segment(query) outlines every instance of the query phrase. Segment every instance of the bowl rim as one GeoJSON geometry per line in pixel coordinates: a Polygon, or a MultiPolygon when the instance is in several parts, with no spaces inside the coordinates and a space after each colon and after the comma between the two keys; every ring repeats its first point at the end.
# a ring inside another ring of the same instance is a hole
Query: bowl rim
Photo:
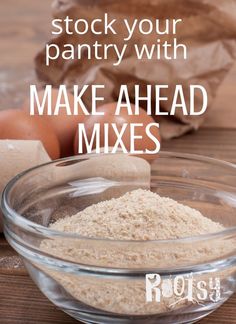
{"type": "MultiPolygon", "coordinates": [[[[127,243],[131,244],[150,243],[166,244],[181,243],[190,243],[212,239],[236,234],[236,225],[217,232],[207,234],[203,234],[179,238],[170,239],[148,240],[145,241],[141,240],[123,240],[104,238],[100,238],[84,236],[74,233],[64,232],[49,228],[26,219],[26,218],[15,211],[8,202],[8,195],[14,185],[22,178],[26,175],[35,170],[54,164],[73,161],[79,161],[106,155],[117,155],[115,154],[110,154],[102,153],[98,155],[93,153],[90,154],[73,156],[59,159],[35,166],[20,173],[12,178],[5,187],[2,193],[1,204],[0,206],[3,213],[3,222],[5,225],[5,218],[21,229],[35,234],[44,236],[46,238],[59,238],[57,237],[72,239],[77,239],[93,241],[101,241],[117,243],[127,243]]],[[[179,158],[203,162],[229,168],[236,171],[236,164],[222,160],[202,155],[187,153],[164,151],[158,153],[158,160],[160,157],[179,158]]],[[[236,193],[235,195],[235,202],[236,200],[236,193]]],[[[130,155],[129,153],[124,155],[130,155]]]]}

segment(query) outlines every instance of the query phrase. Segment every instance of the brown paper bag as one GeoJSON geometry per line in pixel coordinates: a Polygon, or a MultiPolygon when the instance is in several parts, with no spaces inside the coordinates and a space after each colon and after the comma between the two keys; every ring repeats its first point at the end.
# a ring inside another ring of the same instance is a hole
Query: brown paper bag
{"type": "MultiPolygon", "coordinates": [[[[183,85],[187,103],[189,94],[189,84],[199,84],[206,88],[210,105],[217,92],[218,87],[232,66],[236,56],[236,0],[128,0],[124,1],[106,0],[55,0],[53,6],[53,16],[59,18],[69,17],[75,19],[83,18],[89,21],[95,18],[103,17],[105,12],[112,18],[121,19],[125,17],[131,21],[135,18],[161,19],[164,24],[165,19],[182,18],[184,22],[178,28],[177,40],[187,45],[188,51],[188,60],[144,60],[140,62],[131,50],[127,51],[125,57],[119,66],[113,67],[114,58],[99,61],[91,59],[65,61],[61,59],[54,61],[47,67],[45,63],[45,48],[36,56],[36,70],[39,80],[44,84],[51,84],[56,87],[65,83],[70,89],[75,84],[81,85],[86,84],[105,84],[104,96],[107,103],[116,100],[121,83],[129,86],[131,100],[134,96],[134,84],[146,85],[165,84],[170,86],[164,94],[170,99],[162,103],[162,111],[170,111],[171,102],[176,84],[183,85]]],[[[156,120],[160,122],[162,138],[167,139],[181,135],[190,130],[197,129],[202,123],[207,113],[201,116],[184,116],[181,110],[174,116],[157,116],[156,120]]],[[[102,35],[97,36],[90,33],[83,36],[74,35],[70,36],[64,33],[51,41],[61,48],[68,42],[72,44],[85,43],[93,44],[96,40],[103,44],[112,43],[123,45],[124,27],[118,23],[118,34],[110,37],[102,35]]],[[[156,42],[156,38],[161,36],[152,34],[147,37],[137,32],[128,44],[137,43],[141,44],[146,43],[151,44],[156,42]]],[[[163,35],[160,41],[171,40],[173,35],[163,35]]],[[[200,106],[202,98],[196,98],[196,106],[200,106]]],[[[91,99],[88,94],[85,101],[89,105],[91,99]]]]}

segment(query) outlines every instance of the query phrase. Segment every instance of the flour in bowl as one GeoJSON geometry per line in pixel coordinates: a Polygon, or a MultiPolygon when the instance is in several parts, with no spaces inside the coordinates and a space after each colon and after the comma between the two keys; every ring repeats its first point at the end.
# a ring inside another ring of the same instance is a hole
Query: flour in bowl
{"type": "MultiPolygon", "coordinates": [[[[176,296],[165,298],[159,303],[154,302],[146,303],[145,273],[153,269],[166,269],[167,273],[171,272],[173,268],[183,268],[190,265],[209,263],[229,253],[231,244],[226,245],[223,240],[204,240],[195,241],[191,239],[176,241],[177,238],[189,237],[221,231],[224,227],[204,216],[198,211],[169,198],[160,197],[159,195],[148,190],[139,189],[127,193],[120,197],[98,203],[90,206],[72,216],[60,219],[50,225],[51,229],[69,233],[75,233],[80,235],[73,237],[68,236],[64,239],[56,236],[52,239],[46,239],[41,242],[41,250],[54,256],[82,265],[112,269],[136,269],[143,271],[143,276],[131,279],[127,276],[120,277],[116,272],[111,275],[105,276],[99,273],[95,276],[87,272],[83,274],[79,272],[75,274],[65,271],[54,271],[45,268],[42,270],[78,301],[97,309],[113,313],[133,315],[147,315],[165,313],[173,309],[172,305],[176,305],[175,310],[180,308],[191,307],[193,303],[185,300],[178,301],[176,296]],[[163,239],[170,239],[170,241],[160,241],[163,239]]],[[[199,273],[194,274],[194,281],[209,280],[210,273],[199,273]]],[[[226,273],[218,271],[217,276],[224,278],[226,273]]],[[[195,299],[198,290],[193,286],[193,294],[195,299]]],[[[185,275],[189,275],[188,271],[185,275]]]]}
{"type": "Polygon", "coordinates": [[[169,198],[161,197],[157,194],[148,190],[139,189],[127,193],[119,198],[113,199],[95,204],[72,216],[59,220],[50,226],[53,229],[65,232],[77,233],[83,236],[96,238],[120,240],[149,240],[174,239],[221,231],[224,227],[204,216],[197,210],[181,204],[174,200],[169,198]]]}

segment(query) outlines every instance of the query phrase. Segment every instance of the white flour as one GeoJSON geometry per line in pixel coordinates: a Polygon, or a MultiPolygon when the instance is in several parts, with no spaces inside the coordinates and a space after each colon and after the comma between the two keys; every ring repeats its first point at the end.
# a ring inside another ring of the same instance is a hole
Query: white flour
{"type": "MultiPolygon", "coordinates": [[[[169,198],[163,198],[151,191],[139,189],[128,193],[119,198],[95,204],[72,216],[60,219],[49,227],[60,231],[80,234],[81,238],[63,239],[57,237],[53,240],[44,240],[41,244],[42,250],[58,257],[82,264],[107,267],[111,268],[162,269],[182,267],[185,265],[209,262],[227,253],[230,248],[225,246],[224,241],[218,240],[212,244],[209,240],[198,242],[190,241],[186,244],[175,242],[161,244],[157,241],[150,240],[173,239],[221,231],[224,227],[203,216],[199,211],[183,205],[169,198]],[[109,241],[103,240],[93,240],[83,239],[82,237],[109,239],[109,241]],[[134,240],[126,242],[120,240],[134,240]]],[[[122,314],[136,315],[165,313],[172,309],[171,305],[176,303],[175,309],[193,305],[185,300],[178,301],[175,296],[163,300],[159,303],[154,302],[146,303],[145,298],[145,282],[144,277],[131,280],[127,277],[120,278],[110,277],[73,274],[43,269],[47,273],[77,300],[101,310],[122,314]]],[[[207,280],[209,273],[203,274],[194,275],[194,279],[207,280]]],[[[217,276],[225,277],[224,273],[218,273],[217,276]]]]}
{"type": "Polygon", "coordinates": [[[164,198],[150,191],[141,189],[126,193],[123,197],[98,203],[88,207],[82,211],[73,216],[62,219],[51,225],[50,227],[59,231],[75,233],[85,236],[104,239],[127,240],[149,240],[172,239],[180,238],[202,234],[206,234],[223,230],[223,226],[210,220],[202,215],[199,211],[179,203],[169,198],[164,198]]]}

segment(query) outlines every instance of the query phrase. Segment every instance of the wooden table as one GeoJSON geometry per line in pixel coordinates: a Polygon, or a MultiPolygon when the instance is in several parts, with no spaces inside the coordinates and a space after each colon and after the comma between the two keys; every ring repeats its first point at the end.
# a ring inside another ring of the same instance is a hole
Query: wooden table
{"type": "MultiPolygon", "coordinates": [[[[8,245],[2,236],[0,239],[0,324],[52,324],[56,323],[61,324],[71,324],[77,322],[59,310],[46,299],[28,276],[14,251],[8,245]],[[11,262],[10,268],[6,265],[11,262]]],[[[186,136],[163,144],[163,149],[173,151],[194,153],[207,155],[212,157],[224,159],[236,163],[236,130],[232,129],[201,129],[199,132],[187,135],[186,136]]],[[[200,322],[202,324],[236,324],[236,295],[217,311],[200,322]]]]}

